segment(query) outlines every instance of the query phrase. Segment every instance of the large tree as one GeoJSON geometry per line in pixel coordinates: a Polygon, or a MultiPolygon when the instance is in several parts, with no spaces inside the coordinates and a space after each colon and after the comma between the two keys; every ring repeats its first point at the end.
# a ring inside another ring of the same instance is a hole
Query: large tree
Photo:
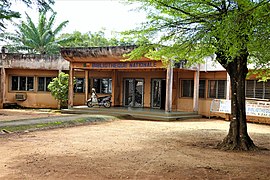
{"type": "Polygon", "coordinates": [[[270,5],[269,0],[129,0],[130,3],[139,2],[142,4],[141,9],[148,13],[147,22],[143,24],[141,28],[128,32],[129,34],[138,35],[142,35],[153,42],[150,44],[145,44],[136,49],[129,55],[131,59],[137,58],[143,55],[152,59],[171,59],[176,60],[186,59],[190,62],[200,62],[206,56],[216,54],[216,59],[226,70],[230,76],[231,82],[231,119],[229,133],[218,146],[222,149],[241,150],[252,150],[257,148],[249,136],[247,130],[245,103],[245,81],[248,70],[247,66],[250,61],[259,67],[265,67],[269,65],[270,39],[270,5]]]}
{"type": "MultiPolygon", "coordinates": [[[[6,26],[5,22],[8,21],[10,21],[15,18],[20,18],[20,14],[18,11],[14,10],[11,9],[11,5],[16,3],[16,0],[5,0],[1,0],[0,5],[0,31],[2,31],[4,30],[6,26]]],[[[53,4],[54,4],[54,0],[21,0],[24,3],[29,7],[31,7],[35,6],[41,11],[51,9],[50,5],[53,4]]],[[[18,1],[20,0],[17,0],[18,1]]]]}
{"type": "Polygon", "coordinates": [[[39,13],[39,19],[37,24],[34,23],[27,13],[26,16],[26,21],[22,21],[19,25],[18,23],[16,33],[2,33],[1,36],[10,44],[6,46],[9,50],[9,52],[15,52],[26,51],[30,53],[49,54],[55,54],[59,53],[60,44],[64,41],[68,41],[68,39],[60,39],[56,37],[68,23],[68,21],[64,21],[55,27],[54,26],[56,15],[55,11],[47,20],[46,14],[46,10],[39,13]]]}

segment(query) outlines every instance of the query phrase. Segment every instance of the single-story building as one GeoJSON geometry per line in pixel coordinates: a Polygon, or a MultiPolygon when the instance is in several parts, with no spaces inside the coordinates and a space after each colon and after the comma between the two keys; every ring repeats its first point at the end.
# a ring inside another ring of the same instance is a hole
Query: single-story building
{"type": "MultiPolygon", "coordinates": [[[[132,61],[123,61],[123,54],[130,52],[137,47],[133,46],[118,46],[116,47],[63,48],[61,50],[61,56],[52,56],[25,54],[20,54],[2,53],[0,59],[1,77],[0,100],[0,109],[6,103],[16,103],[24,107],[39,108],[57,108],[58,104],[51,95],[47,88],[48,83],[61,72],[65,72],[70,74],[69,92],[69,99],[68,104],[70,108],[79,105],[85,105],[86,100],[90,97],[90,89],[94,87],[99,95],[112,95],[112,106],[147,108],[162,109],[167,112],[176,111],[193,111],[204,116],[217,116],[226,117],[225,113],[213,112],[213,99],[230,100],[230,78],[220,64],[214,63],[213,58],[209,57],[205,59],[205,63],[187,67],[185,61],[175,63],[171,62],[165,64],[160,61],[155,61],[144,58],[132,61]],[[76,83],[74,84],[73,78],[76,78],[76,83]]],[[[267,102],[270,98],[270,82],[258,82],[253,76],[246,80],[246,97],[254,101],[267,102]]],[[[249,116],[249,120],[270,123],[270,118],[254,116],[249,116]]]]}

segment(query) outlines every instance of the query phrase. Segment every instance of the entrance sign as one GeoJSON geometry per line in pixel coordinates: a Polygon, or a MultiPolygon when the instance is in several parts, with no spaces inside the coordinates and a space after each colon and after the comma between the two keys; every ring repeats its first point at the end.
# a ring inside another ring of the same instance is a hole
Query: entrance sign
{"type": "MultiPolygon", "coordinates": [[[[270,102],[260,101],[250,100],[246,100],[246,115],[252,116],[269,117],[270,117],[270,102]]],[[[211,104],[210,111],[211,112],[215,112],[226,113],[230,114],[231,112],[231,100],[218,99],[214,99],[211,104]]]]}
{"type": "Polygon", "coordinates": [[[100,62],[82,63],[74,63],[74,68],[79,68],[96,69],[147,69],[160,68],[164,68],[164,65],[159,61],[145,61],[141,62],[100,62]]]}
{"type": "Polygon", "coordinates": [[[150,68],[156,67],[156,62],[126,62],[128,63],[122,62],[118,62],[116,63],[92,63],[92,68],[137,68],[137,67],[141,68],[152,67],[150,68]]]}

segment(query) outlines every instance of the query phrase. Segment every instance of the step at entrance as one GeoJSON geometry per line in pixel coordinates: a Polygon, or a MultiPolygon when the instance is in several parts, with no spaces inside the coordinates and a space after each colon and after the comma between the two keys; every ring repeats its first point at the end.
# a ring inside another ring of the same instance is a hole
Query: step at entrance
{"type": "Polygon", "coordinates": [[[202,116],[194,112],[172,112],[168,113],[164,112],[164,110],[145,108],[133,108],[113,107],[108,109],[106,108],[100,107],[89,108],[85,106],[80,106],[69,109],[65,109],[61,110],[63,112],[61,113],[78,114],[97,114],[110,115],[122,117],[128,116],[133,118],[136,119],[157,120],[158,121],[174,121],[188,119],[197,118],[201,118],[202,116]]]}

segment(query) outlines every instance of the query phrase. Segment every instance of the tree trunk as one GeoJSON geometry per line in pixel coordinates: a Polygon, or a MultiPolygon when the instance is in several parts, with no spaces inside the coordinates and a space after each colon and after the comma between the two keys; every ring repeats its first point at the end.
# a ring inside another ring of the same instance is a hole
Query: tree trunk
{"type": "Polygon", "coordinates": [[[240,56],[236,57],[233,61],[228,63],[225,67],[227,71],[230,76],[231,82],[231,106],[230,127],[228,135],[224,139],[218,146],[220,149],[229,150],[253,150],[257,149],[253,142],[249,136],[247,131],[246,112],[245,107],[246,109],[245,96],[245,84],[246,76],[248,72],[247,65],[247,61],[248,53],[244,51],[240,56]]]}

